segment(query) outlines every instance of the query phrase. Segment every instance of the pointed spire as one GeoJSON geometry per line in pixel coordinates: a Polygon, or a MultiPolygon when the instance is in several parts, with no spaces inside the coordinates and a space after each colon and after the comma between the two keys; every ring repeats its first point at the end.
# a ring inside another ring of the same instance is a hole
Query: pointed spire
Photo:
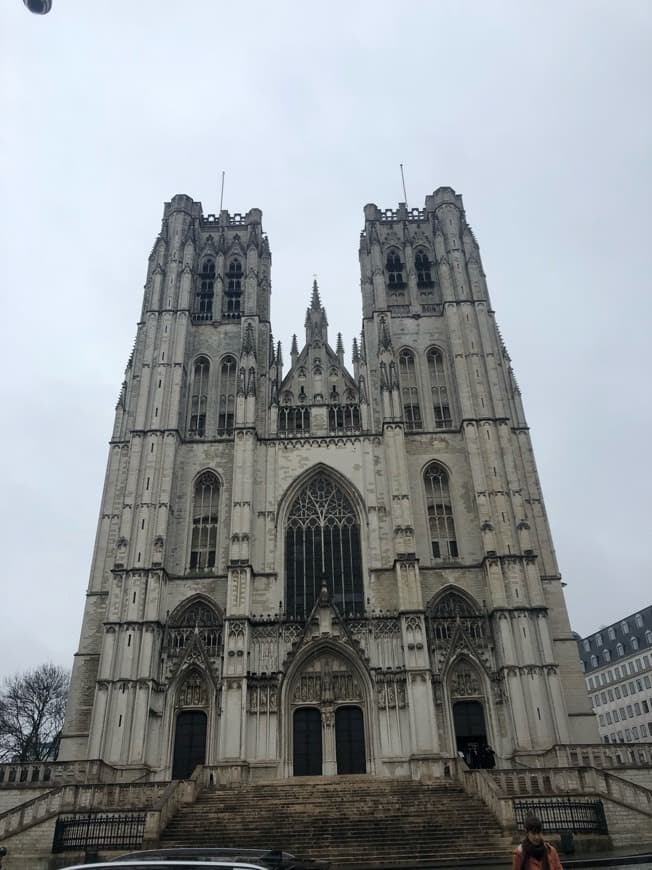
{"type": "Polygon", "coordinates": [[[277,366],[282,367],[283,365],[282,348],[280,340],[277,344],[276,358],[276,362],[277,366]]]}
{"type": "Polygon", "coordinates": [[[382,349],[387,350],[391,349],[391,339],[387,322],[384,316],[380,320],[380,345],[382,349]]]}
{"type": "Polygon", "coordinates": [[[311,302],[310,308],[313,310],[320,311],[322,306],[321,305],[317,281],[316,278],[313,283],[311,302]]]}
{"type": "Polygon", "coordinates": [[[363,330],[360,335],[360,358],[362,362],[366,363],[367,359],[366,348],[366,342],[364,332],[363,330]]]}
{"type": "Polygon", "coordinates": [[[342,335],[341,333],[338,333],[337,338],[336,351],[339,361],[341,365],[343,364],[344,350],[342,335]]]}
{"type": "Polygon", "coordinates": [[[256,355],[255,349],[254,332],[251,321],[246,324],[242,347],[242,353],[251,354],[255,357],[256,355]]]}
{"type": "Polygon", "coordinates": [[[297,338],[296,334],[293,334],[292,338],[291,349],[291,354],[294,355],[298,355],[298,347],[297,338]]]}
{"type": "Polygon", "coordinates": [[[360,356],[358,347],[358,343],[356,337],[353,338],[352,357],[352,361],[357,364],[360,360],[360,356]]]}

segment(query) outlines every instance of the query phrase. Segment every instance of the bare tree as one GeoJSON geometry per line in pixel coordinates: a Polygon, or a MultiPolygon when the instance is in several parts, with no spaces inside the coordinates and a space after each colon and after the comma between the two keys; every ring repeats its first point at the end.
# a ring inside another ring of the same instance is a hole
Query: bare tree
{"type": "Polygon", "coordinates": [[[63,668],[50,663],[42,665],[35,669],[4,679],[0,692],[0,762],[28,762],[56,758],[60,733],[63,725],[66,701],[70,678],[69,672],[63,668]]]}

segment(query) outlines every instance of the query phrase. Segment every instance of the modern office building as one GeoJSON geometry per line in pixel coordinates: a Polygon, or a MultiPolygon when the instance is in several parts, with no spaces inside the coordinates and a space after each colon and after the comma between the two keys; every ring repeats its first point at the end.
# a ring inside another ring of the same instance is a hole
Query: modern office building
{"type": "Polygon", "coordinates": [[[585,674],[586,685],[597,717],[600,735],[605,743],[652,741],[652,605],[639,611],[611,624],[584,638],[578,639],[578,645],[585,674]]]}

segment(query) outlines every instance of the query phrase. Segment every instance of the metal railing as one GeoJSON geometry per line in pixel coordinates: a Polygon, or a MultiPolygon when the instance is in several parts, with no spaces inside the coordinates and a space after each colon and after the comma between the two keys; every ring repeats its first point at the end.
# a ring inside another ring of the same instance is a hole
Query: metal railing
{"type": "Polygon", "coordinates": [[[517,800],[513,801],[515,822],[519,828],[523,830],[525,819],[529,816],[536,816],[541,822],[545,831],[552,832],[570,831],[577,833],[608,834],[608,828],[603,804],[601,800],[585,800],[569,798],[529,801],[517,800]]]}
{"type": "Polygon", "coordinates": [[[56,821],[52,849],[53,853],[91,849],[104,850],[137,848],[142,845],[145,826],[145,814],[104,814],[90,813],[86,815],[60,816],[56,821]]]}

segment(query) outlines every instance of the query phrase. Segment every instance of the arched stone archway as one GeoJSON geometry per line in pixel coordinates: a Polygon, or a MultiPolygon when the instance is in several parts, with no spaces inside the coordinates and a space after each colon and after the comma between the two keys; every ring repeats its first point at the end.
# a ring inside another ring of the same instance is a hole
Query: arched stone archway
{"type": "Polygon", "coordinates": [[[452,665],[448,673],[446,682],[452,728],[451,735],[455,751],[463,753],[470,766],[482,766],[480,760],[485,750],[491,743],[489,723],[490,719],[489,698],[485,685],[486,681],[478,665],[466,656],[460,656],[452,665]]]}
{"type": "Polygon", "coordinates": [[[341,773],[365,773],[370,767],[370,695],[366,681],[357,666],[353,664],[348,655],[333,644],[329,644],[316,650],[302,661],[288,678],[285,695],[286,747],[287,769],[297,775],[321,773],[326,776],[341,773]],[[321,727],[320,743],[318,743],[315,728],[321,727]]]}

